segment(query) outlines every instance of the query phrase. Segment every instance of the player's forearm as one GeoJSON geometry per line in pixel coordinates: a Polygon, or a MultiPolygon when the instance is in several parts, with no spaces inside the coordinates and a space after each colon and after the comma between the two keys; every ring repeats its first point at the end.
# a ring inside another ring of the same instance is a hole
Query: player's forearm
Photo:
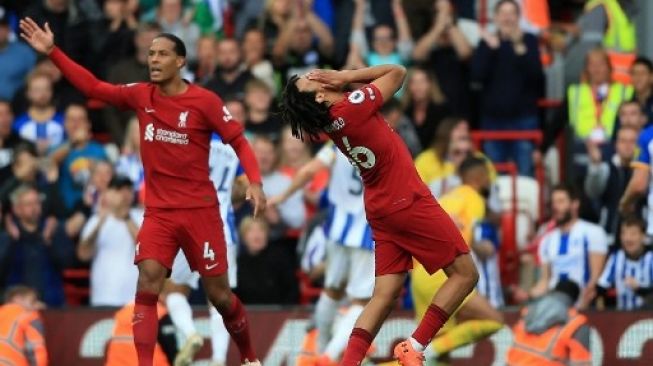
{"type": "Polygon", "coordinates": [[[289,187],[282,193],[281,198],[282,202],[286,200],[296,192],[302,188],[305,187],[320,169],[322,164],[315,160],[313,160],[302,167],[293,178],[289,187]]]}
{"type": "Polygon", "coordinates": [[[381,65],[354,70],[341,71],[344,73],[347,83],[369,83],[382,77],[391,75],[402,81],[407,70],[402,66],[385,64],[386,65],[381,65]]]}
{"type": "Polygon", "coordinates": [[[587,286],[596,286],[604,267],[606,255],[602,253],[590,253],[590,280],[587,286]]]}
{"type": "Polygon", "coordinates": [[[68,57],[62,50],[57,47],[56,46],[49,55],[49,57],[52,61],[72,84],[83,93],[88,96],[92,93],[94,89],[100,81],[86,69],[68,57]]]}
{"type": "Polygon", "coordinates": [[[232,147],[237,155],[248,179],[251,184],[261,184],[262,182],[261,175],[257,161],[249,143],[244,137],[243,135],[239,135],[229,143],[232,147]]]}

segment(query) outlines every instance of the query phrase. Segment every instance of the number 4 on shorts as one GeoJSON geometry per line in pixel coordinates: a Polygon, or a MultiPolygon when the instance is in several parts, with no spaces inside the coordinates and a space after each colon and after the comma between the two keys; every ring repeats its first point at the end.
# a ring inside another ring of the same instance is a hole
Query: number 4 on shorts
{"type": "Polygon", "coordinates": [[[207,259],[210,259],[210,261],[214,261],[215,259],[215,254],[213,250],[209,247],[209,243],[208,241],[204,243],[204,252],[203,257],[207,259]]]}

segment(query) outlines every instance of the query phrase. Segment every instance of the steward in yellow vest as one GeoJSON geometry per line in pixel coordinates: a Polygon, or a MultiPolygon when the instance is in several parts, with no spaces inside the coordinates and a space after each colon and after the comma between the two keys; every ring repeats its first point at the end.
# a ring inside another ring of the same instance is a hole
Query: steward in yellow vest
{"type": "Polygon", "coordinates": [[[602,42],[603,47],[607,50],[612,67],[613,80],[626,84],[630,84],[630,68],[636,57],[637,46],[636,29],[635,24],[630,20],[620,4],[618,0],[589,0],[585,6],[585,11],[587,12],[598,6],[603,6],[607,15],[608,23],[602,42]]]}

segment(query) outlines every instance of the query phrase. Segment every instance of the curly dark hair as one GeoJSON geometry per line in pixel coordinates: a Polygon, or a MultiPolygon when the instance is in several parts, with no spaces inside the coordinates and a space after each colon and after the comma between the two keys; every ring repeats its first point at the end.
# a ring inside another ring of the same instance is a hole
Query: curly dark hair
{"type": "Polygon", "coordinates": [[[293,136],[304,141],[304,134],[307,134],[312,141],[318,140],[320,135],[331,120],[329,108],[325,102],[319,103],[315,101],[316,92],[300,92],[296,84],[299,79],[298,75],[293,75],[289,80],[284,90],[279,106],[281,119],[285,123],[290,124],[293,136]]]}

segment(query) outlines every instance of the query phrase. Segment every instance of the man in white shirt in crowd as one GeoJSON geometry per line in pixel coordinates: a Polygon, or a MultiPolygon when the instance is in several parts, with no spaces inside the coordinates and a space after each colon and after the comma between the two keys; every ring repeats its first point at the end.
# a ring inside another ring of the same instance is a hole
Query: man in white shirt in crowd
{"type": "Polygon", "coordinates": [[[133,265],[133,259],[138,247],[136,240],[137,234],[143,220],[143,209],[132,207],[134,201],[133,184],[128,178],[117,176],[112,179],[108,189],[102,196],[99,211],[91,217],[83,228],[77,252],[79,259],[83,261],[91,261],[91,270],[90,281],[91,287],[90,302],[91,306],[123,306],[133,300],[136,292],[136,286],[138,275],[137,267],[133,265]]]}
{"type": "Polygon", "coordinates": [[[551,198],[552,216],[556,223],[556,228],[544,236],[539,248],[539,256],[541,264],[540,278],[538,282],[531,290],[529,294],[532,297],[538,297],[543,295],[561,280],[570,280],[578,283],[581,288],[581,296],[577,305],[582,310],[589,305],[596,294],[596,285],[604,267],[607,250],[607,237],[603,228],[595,224],[579,219],[579,195],[573,187],[561,184],[554,187],[551,198]]]}

